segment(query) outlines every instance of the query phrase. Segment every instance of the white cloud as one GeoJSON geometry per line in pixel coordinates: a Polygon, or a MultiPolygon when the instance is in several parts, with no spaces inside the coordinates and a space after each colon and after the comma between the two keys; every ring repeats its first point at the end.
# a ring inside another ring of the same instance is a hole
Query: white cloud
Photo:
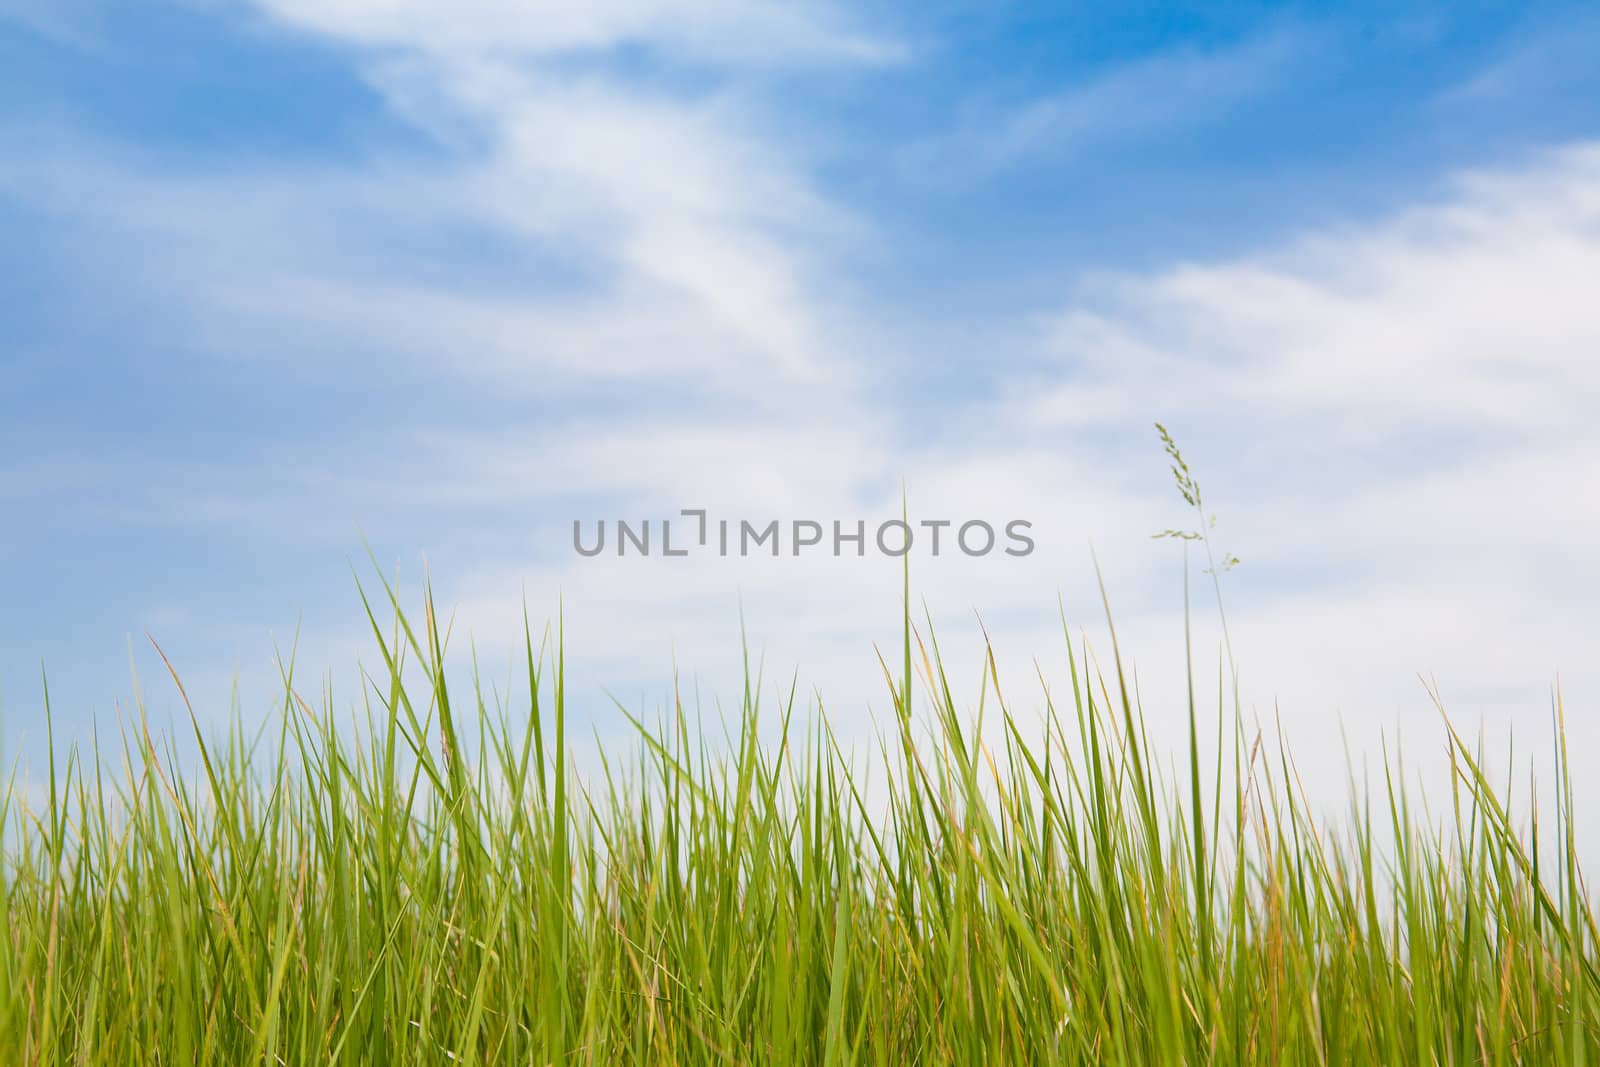
{"type": "Polygon", "coordinates": [[[1366,491],[1382,492],[1423,466],[1488,470],[1549,448],[1566,460],[1590,457],[1599,438],[1590,414],[1600,399],[1600,309],[1589,298],[1587,280],[1600,270],[1600,149],[1585,147],[1561,152],[1518,170],[1467,176],[1446,201],[1411,211],[1381,225],[1306,236],[1288,247],[1230,263],[1182,265],[1149,277],[1104,279],[1051,325],[1051,345],[1070,372],[1031,383],[1014,398],[1036,428],[1115,424],[1144,412],[1183,414],[1213,426],[1235,425],[1231,438],[1242,445],[1283,436],[1265,467],[1278,466],[1280,484],[1307,473],[1312,454],[1337,448],[1353,459],[1389,449],[1366,491]]]}
{"type": "Polygon", "coordinates": [[[793,6],[764,0],[596,0],[581,4],[519,0],[460,0],[447,6],[423,0],[258,0],[260,6],[277,18],[355,45],[457,54],[512,53],[548,54],[603,51],[633,44],[702,61],[772,64],[800,61],[888,61],[900,56],[901,49],[854,28],[830,5],[793,6]]]}
{"type": "Polygon", "coordinates": [[[994,172],[1076,157],[1095,150],[1214,121],[1277,87],[1291,70],[1306,66],[1324,42],[1312,31],[1300,27],[1279,29],[1213,49],[1182,48],[1115,65],[1066,87],[1051,89],[1018,102],[971,101],[954,129],[915,147],[908,155],[917,170],[931,167],[969,177],[986,177],[994,172]]]}
{"type": "Polygon", "coordinates": [[[1497,55],[1488,64],[1434,98],[1433,105],[1441,110],[1458,109],[1478,112],[1499,107],[1524,107],[1530,99],[1560,99],[1582,91],[1593,71],[1592,57],[1600,37],[1600,23],[1591,16],[1561,19],[1558,30],[1536,24],[1532,31],[1514,34],[1509,43],[1497,49],[1497,55]]]}
{"type": "Polygon", "coordinates": [[[94,5],[76,0],[0,0],[0,22],[10,21],[61,44],[88,49],[101,47],[103,43],[97,31],[97,20],[94,16],[94,5]]]}
{"type": "Polygon", "coordinates": [[[335,37],[356,49],[363,72],[392,108],[445,145],[449,162],[390,157],[347,170],[294,166],[209,168],[197,161],[154,158],[24,130],[9,139],[30,144],[0,167],[0,181],[83,229],[84,245],[132,247],[142,285],[164,292],[200,330],[216,335],[254,336],[276,352],[296,329],[350,342],[378,339],[398,352],[436,352],[447,342],[462,369],[508,380],[543,380],[547,372],[605,378],[634,373],[717,375],[717,368],[739,365],[719,386],[842,375],[816,304],[826,298],[825,249],[860,239],[865,227],[818,191],[772,115],[726,66],[736,56],[710,55],[711,75],[691,90],[593,65],[572,69],[565,53],[649,41],[676,52],[719,39],[764,61],[765,38],[797,53],[822,50],[836,62],[859,62],[856,39],[828,9],[796,10],[759,3],[696,4],[692,16],[675,4],[572,5],[351,3],[261,5],[273,17],[335,37]],[[491,232],[540,264],[533,274],[415,284],[430,243],[491,232]],[[551,300],[549,275],[572,277],[551,300]],[[373,320],[378,303],[389,309],[387,322],[373,320]]]}

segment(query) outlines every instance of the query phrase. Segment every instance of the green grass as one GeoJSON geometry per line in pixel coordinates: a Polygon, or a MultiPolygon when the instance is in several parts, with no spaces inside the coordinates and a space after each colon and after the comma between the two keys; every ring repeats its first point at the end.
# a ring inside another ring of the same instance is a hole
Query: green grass
{"type": "Polygon", "coordinates": [[[410,621],[390,589],[367,609],[376,649],[363,726],[338,725],[332,696],[304,701],[286,664],[284,709],[261,736],[158,738],[140,715],[94,751],[53,754],[48,796],[28,811],[20,789],[8,791],[0,954],[0,1063],[596,1063],[1587,1063],[1600,1054],[1596,923],[1574,859],[1566,755],[1558,759],[1555,818],[1527,823],[1530,784],[1495,788],[1473,748],[1441,724],[1456,774],[1446,810],[1425,816],[1397,767],[1385,768],[1337,820],[1309,810],[1287,753],[1247,727],[1226,690],[1202,702],[1191,686],[1188,735],[1170,750],[1152,744],[1115,648],[1105,671],[1069,636],[1072,690],[1009,704],[990,655],[982,684],[958,699],[932,639],[912,627],[884,672],[894,714],[875,753],[844,752],[825,720],[792,698],[762,707],[755,678],[723,735],[704,736],[680,704],[580,778],[571,763],[560,638],[529,638],[516,698],[483,694],[474,671],[446,682],[445,639],[431,606],[410,621]]]}

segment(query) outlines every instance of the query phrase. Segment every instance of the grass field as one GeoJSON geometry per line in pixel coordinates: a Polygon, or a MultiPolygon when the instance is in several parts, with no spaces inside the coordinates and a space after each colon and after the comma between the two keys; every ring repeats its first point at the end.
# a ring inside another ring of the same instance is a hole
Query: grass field
{"type": "Polygon", "coordinates": [[[911,627],[883,670],[896,714],[876,753],[871,788],[825,722],[795,704],[761,706],[753,682],[727,735],[702,736],[681,708],[581,780],[571,766],[559,637],[529,637],[522,693],[485,699],[472,676],[446,681],[445,639],[431,604],[412,621],[390,588],[367,607],[376,649],[365,729],[338,728],[331,700],[304,702],[287,670],[284,711],[261,736],[195,737],[201,756],[180,766],[175,739],[153,736],[140,715],[95,752],[60,753],[43,802],[9,791],[0,955],[0,1063],[382,1063],[1588,1063],[1600,1055],[1596,925],[1576,866],[1563,752],[1554,815],[1525,823],[1528,783],[1496,789],[1473,749],[1441,723],[1457,774],[1442,820],[1420,816],[1398,771],[1380,772],[1340,821],[1319,824],[1297,789],[1289,754],[1262,743],[1225,694],[1190,700],[1188,737],[1171,750],[1151,745],[1114,648],[1103,675],[1087,647],[1072,652],[1073,691],[1008,711],[991,664],[982,695],[953,696],[935,644],[911,627]]]}

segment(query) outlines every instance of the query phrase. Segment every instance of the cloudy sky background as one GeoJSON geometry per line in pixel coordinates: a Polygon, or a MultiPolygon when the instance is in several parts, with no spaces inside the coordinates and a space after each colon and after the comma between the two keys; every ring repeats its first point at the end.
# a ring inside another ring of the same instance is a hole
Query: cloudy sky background
{"type": "MultiPolygon", "coordinates": [[[[737,693],[740,609],[769,675],[821,691],[837,724],[865,732],[886,701],[873,646],[897,647],[899,566],[881,559],[576,559],[571,520],[662,517],[688,506],[750,520],[891,518],[906,486],[913,517],[1031,519],[1039,549],[1028,559],[914,556],[913,579],[973,700],[981,615],[1018,711],[1038,706],[1034,661],[1056,679],[1063,663],[1057,603],[1106,650],[1090,552],[1097,553],[1157,737],[1182,720],[1182,548],[1148,535],[1186,521],[1150,423],[1170,425],[1202,479],[1222,547],[1244,558],[1225,589],[1247,707],[1289,729],[1309,780],[1339,796],[1341,729],[1360,753],[1399,729],[1414,749],[1437,747],[1437,719],[1417,676],[1435,676],[1457,720],[1546,745],[1554,683],[1562,682],[1575,749],[1599,744],[1600,291],[1600,22],[1575,6],[1303,9],[1159,4],[1112,15],[1050,5],[780,5],[738,0],[546,4],[523,0],[0,1],[0,703],[6,758],[42,758],[44,663],[59,732],[82,740],[131,699],[130,652],[158,722],[181,709],[142,635],[151,631],[179,666],[203,719],[223,724],[234,678],[253,722],[276,708],[274,650],[299,630],[306,673],[331,672],[341,707],[358,701],[352,670],[372,655],[350,567],[370,578],[363,542],[414,591],[424,562],[491,676],[507,676],[525,600],[540,623],[564,600],[573,703],[604,744],[626,733],[604,690],[647,712],[667,699],[674,663],[707,697],[737,693]]],[[[1215,685],[1218,629],[1197,599],[1203,684],[1215,685]]]]}

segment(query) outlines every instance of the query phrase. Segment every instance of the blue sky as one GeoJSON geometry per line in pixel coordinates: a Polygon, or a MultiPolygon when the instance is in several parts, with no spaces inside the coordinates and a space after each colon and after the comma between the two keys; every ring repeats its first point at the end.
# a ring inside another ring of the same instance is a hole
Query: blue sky
{"type": "Polygon", "coordinates": [[[1178,550],[1146,535],[1180,520],[1150,423],[1166,420],[1201,470],[1225,545],[1245,558],[1229,589],[1251,706],[1295,722],[1316,747],[1350,725],[1359,740],[1431,714],[1415,676],[1433,673],[1466,716],[1542,729],[1558,672],[1571,700],[1595,697],[1596,510],[1600,222],[1600,21],[1578,5],[1131,5],[772,5],[745,0],[554,5],[508,0],[0,1],[0,661],[7,756],[40,751],[43,662],[61,729],[79,738],[130,699],[129,646],[156,714],[175,708],[141,636],[153,632],[185,673],[203,715],[221,723],[235,676],[247,716],[274,707],[272,648],[300,630],[309,664],[340,677],[366,656],[350,565],[367,574],[363,541],[414,581],[424,562],[490,663],[514,647],[523,593],[538,620],[566,601],[577,691],[607,730],[601,686],[657,703],[677,662],[724,687],[737,661],[739,605],[779,674],[796,669],[845,710],[877,700],[872,642],[895,639],[898,571],[877,561],[585,561],[569,550],[573,518],[662,515],[695,505],[750,519],[893,515],[903,479],[918,513],[1030,517],[1043,545],[1029,560],[924,561],[917,581],[937,619],[971,643],[977,609],[1025,677],[1058,643],[1055,592],[1093,621],[1092,542],[1156,703],[1169,696],[1182,632],[1178,550]]]}

